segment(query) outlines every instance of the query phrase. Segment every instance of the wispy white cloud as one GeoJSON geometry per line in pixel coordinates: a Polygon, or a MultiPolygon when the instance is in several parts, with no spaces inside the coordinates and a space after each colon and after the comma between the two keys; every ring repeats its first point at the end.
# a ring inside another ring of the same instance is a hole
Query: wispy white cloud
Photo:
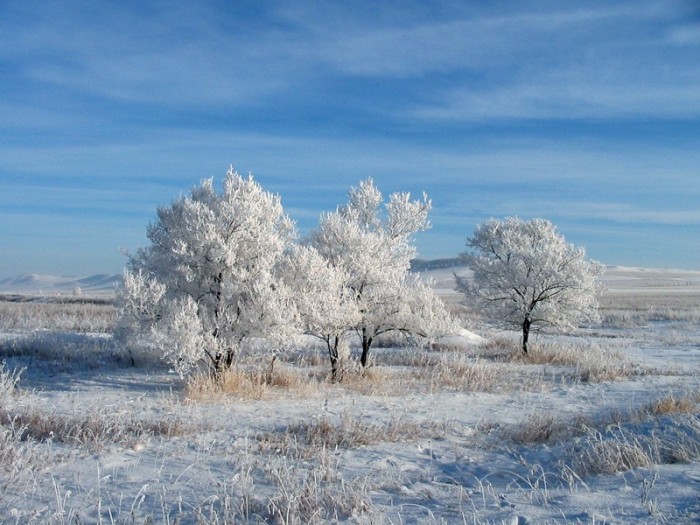
{"type": "MultiPolygon", "coordinates": [[[[36,15],[19,21],[27,26],[20,30],[8,27],[19,22],[7,19],[1,26],[8,37],[0,56],[12,62],[21,62],[21,74],[28,79],[45,84],[77,90],[82,93],[128,101],[191,105],[224,103],[234,105],[253,103],[261,96],[284,88],[295,75],[294,66],[286,60],[282,37],[256,39],[237,28],[218,21],[213,5],[202,3],[174,3],[165,10],[150,10],[145,4],[116,4],[103,11],[96,4],[86,3],[73,9],[48,5],[36,10],[36,15]]],[[[232,7],[231,16],[235,19],[237,7],[232,7]]]]}
{"type": "Polygon", "coordinates": [[[634,119],[655,118],[667,118],[694,119],[700,117],[700,67],[691,82],[677,84],[667,83],[652,85],[642,81],[638,83],[617,81],[610,82],[563,80],[559,83],[554,80],[533,79],[532,83],[507,86],[486,91],[479,91],[459,89],[446,93],[440,102],[430,106],[421,107],[409,112],[411,116],[427,120],[464,121],[485,121],[495,119],[523,119],[556,120],[630,118],[634,119]]]}
{"type": "Polygon", "coordinates": [[[575,201],[550,199],[546,203],[538,202],[525,203],[521,202],[501,205],[505,209],[499,210],[497,206],[494,211],[497,216],[499,211],[504,211],[515,206],[519,209],[519,215],[526,217],[532,217],[543,216],[568,221],[582,221],[586,222],[601,221],[639,227],[647,225],[678,226],[700,226],[700,210],[694,209],[678,209],[668,208],[664,205],[652,207],[643,207],[629,203],[590,201],[575,201]]]}
{"type": "Polygon", "coordinates": [[[157,204],[164,204],[205,177],[222,177],[230,162],[242,172],[252,171],[265,188],[280,193],[291,215],[306,226],[314,224],[319,213],[344,201],[348,187],[371,175],[383,191],[426,191],[434,201],[433,230],[418,242],[440,255],[463,243],[464,232],[489,215],[557,216],[572,232],[592,222],[614,230],[619,243],[651,228],[675,230],[698,224],[700,145],[696,137],[700,112],[700,35],[692,2],[632,1],[575,4],[507,2],[496,7],[472,2],[291,3],[171,2],[164,8],[145,2],[119,2],[109,7],[84,0],[60,5],[28,0],[3,8],[0,27],[4,45],[0,47],[0,186],[0,208],[16,210],[2,218],[27,237],[36,226],[49,237],[50,226],[37,226],[54,212],[65,225],[77,225],[104,202],[105,212],[91,232],[123,246],[141,238],[157,204]],[[135,233],[116,225],[112,210],[120,210],[135,233]],[[32,208],[32,190],[41,198],[32,208]]]}
{"type": "MultiPolygon", "coordinates": [[[[658,11],[638,4],[622,3],[588,8],[572,6],[541,10],[536,6],[513,5],[508,15],[496,10],[483,12],[467,8],[450,10],[438,18],[422,17],[419,10],[411,20],[400,16],[386,20],[374,13],[346,9],[329,17],[324,10],[309,14],[310,21],[305,21],[298,15],[295,20],[307,26],[314,36],[313,45],[323,41],[324,46],[314,46],[312,54],[346,74],[387,77],[421,77],[429,73],[446,73],[457,70],[498,69],[517,63],[537,51],[554,57],[556,50],[551,50],[552,38],[561,39],[564,46],[582,38],[591,38],[590,31],[598,26],[622,20],[637,19],[658,15],[658,11]],[[331,23],[319,23],[321,17],[330,18],[331,23]]],[[[542,58],[529,57],[536,63],[542,58]]]]}

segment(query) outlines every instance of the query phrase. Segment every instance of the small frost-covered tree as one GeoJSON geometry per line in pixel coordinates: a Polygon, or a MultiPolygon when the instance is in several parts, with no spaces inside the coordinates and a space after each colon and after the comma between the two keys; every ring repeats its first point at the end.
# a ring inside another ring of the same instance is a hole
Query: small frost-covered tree
{"type": "Polygon", "coordinates": [[[169,206],[159,207],[156,222],[148,226],[147,235],[152,244],[133,255],[125,271],[124,286],[120,293],[121,305],[117,334],[126,341],[155,349],[183,375],[203,363],[215,376],[231,366],[237,351],[253,340],[260,338],[283,340],[292,330],[294,316],[290,294],[278,274],[294,235],[294,227],[283,211],[280,198],[264,190],[251,176],[244,178],[230,168],[220,194],[213,188],[213,179],[208,179],[192,189],[190,195],[180,197],[169,206]]]}
{"type": "Polygon", "coordinates": [[[370,178],[350,190],[348,204],[340,207],[334,212],[322,215],[319,227],[311,232],[308,242],[331,266],[342,270],[344,280],[343,293],[335,300],[344,302],[348,296],[354,304],[358,317],[348,321],[345,328],[356,332],[362,344],[361,365],[367,366],[371,346],[377,337],[388,332],[400,332],[408,335],[429,338],[447,334],[453,327],[450,315],[440,300],[432,295],[432,290],[409,273],[411,259],[417,254],[411,238],[417,232],[429,228],[428,215],[432,205],[425,195],[422,200],[411,201],[409,193],[394,193],[385,205],[381,194],[370,178]]]}
{"type": "Polygon", "coordinates": [[[522,351],[527,354],[530,331],[549,328],[561,331],[576,328],[581,322],[595,320],[597,316],[597,277],[603,273],[603,266],[586,258],[585,249],[568,244],[551,222],[543,219],[524,220],[512,217],[502,220],[491,219],[479,224],[467,242],[469,249],[463,256],[473,272],[473,281],[456,276],[458,289],[464,292],[470,302],[504,327],[522,330],[522,351]]]}
{"type": "Polygon", "coordinates": [[[287,286],[294,292],[294,301],[302,333],[321,339],[326,344],[331,366],[331,377],[334,382],[341,378],[343,360],[347,357],[342,353],[347,347],[346,338],[349,326],[353,326],[360,321],[360,315],[351,290],[348,285],[348,275],[344,268],[332,265],[319,254],[312,246],[295,246],[286,261],[284,275],[287,286]]]}

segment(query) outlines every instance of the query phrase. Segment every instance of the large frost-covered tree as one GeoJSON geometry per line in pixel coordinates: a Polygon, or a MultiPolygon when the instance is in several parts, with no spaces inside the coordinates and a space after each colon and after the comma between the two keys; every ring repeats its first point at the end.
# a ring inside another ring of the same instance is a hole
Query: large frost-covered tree
{"type": "Polygon", "coordinates": [[[344,327],[357,333],[362,345],[361,364],[366,367],[372,344],[378,336],[390,332],[399,332],[409,335],[427,338],[442,335],[451,331],[454,325],[448,312],[440,300],[434,296],[430,288],[409,272],[411,259],[416,255],[412,237],[417,232],[429,228],[428,214],[432,205],[425,195],[422,200],[411,201],[409,193],[393,193],[387,204],[370,178],[350,190],[348,204],[340,207],[334,212],[322,215],[319,227],[310,234],[308,242],[331,266],[340,269],[344,275],[343,294],[335,300],[344,302],[349,298],[354,306],[357,318],[350,317],[344,327]]]}
{"type": "Polygon", "coordinates": [[[301,330],[305,334],[318,338],[326,344],[331,366],[331,377],[334,382],[340,378],[343,357],[342,351],[346,346],[346,337],[349,328],[361,320],[349,282],[348,275],[344,268],[330,264],[311,246],[295,246],[286,261],[284,276],[288,287],[294,291],[294,300],[301,330]]]}
{"type": "Polygon", "coordinates": [[[543,219],[524,220],[512,217],[502,220],[491,219],[479,224],[466,244],[471,249],[463,255],[473,272],[473,281],[457,276],[457,286],[472,303],[504,327],[522,330],[522,350],[527,354],[529,334],[533,330],[551,328],[561,331],[576,328],[581,322],[597,319],[597,278],[603,271],[602,265],[586,258],[585,249],[568,244],[551,222],[543,219]]]}
{"type": "Polygon", "coordinates": [[[290,292],[279,276],[282,263],[295,233],[293,224],[284,213],[279,197],[265,191],[251,176],[244,178],[230,168],[220,194],[215,190],[212,179],[207,179],[170,205],[158,208],[157,221],[148,227],[147,234],[151,244],[130,257],[121,294],[121,313],[117,333],[124,339],[157,349],[182,375],[203,363],[215,375],[232,365],[237,350],[256,338],[285,338],[292,330],[294,314],[290,292]]]}

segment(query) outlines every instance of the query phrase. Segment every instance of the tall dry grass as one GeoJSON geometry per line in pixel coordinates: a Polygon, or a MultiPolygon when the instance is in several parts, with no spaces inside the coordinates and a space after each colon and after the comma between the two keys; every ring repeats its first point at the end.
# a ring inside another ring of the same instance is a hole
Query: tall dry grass
{"type": "Polygon", "coordinates": [[[285,363],[277,363],[274,359],[265,367],[250,367],[236,366],[224,371],[218,376],[202,372],[193,375],[187,379],[185,395],[189,401],[217,401],[223,396],[232,396],[237,398],[257,400],[264,399],[272,399],[292,395],[300,397],[311,396],[318,392],[324,380],[323,375],[317,375],[311,370],[298,368],[285,363]]]}
{"type": "Polygon", "coordinates": [[[607,292],[600,299],[601,325],[606,328],[629,329],[644,327],[654,322],[675,322],[696,323],[700,322],[700,297],[697,293],[674,294],[673,295],[648,293],[641,295],[607,292]]]}
{"type": "Polygon", "coordinates": [[[113,329],[117,314],[116,306],[108,302],[49,302],[39,299],[29,302],[0,300],[0,331],[13,333],[22,332],[31,332],[41,330],[49,330],[84,333],[108,333],[113,329]]]}
{"type": "Polygon", "coordinates": [[[596,341],[586,339],[578,340],[543,339],[531,345],[529,353],[517,352],[509,355],[509,362],[516,363],[568,367],[571,371],[572,378],[577,381],[595,383],[609,381],[616,381],[653,373],[652,369],[633,362],[626,358],[615,343],[602,344],[596,341]]]}
{"type": "Polygon", "coordinates": [[[96,409],[68,415],[44,411],[35,404],[13,408],[0,407],[0,426],[12,430],[18,439],[22,441],[47,442],[58,442],[80,446],[92,451],[99,451],[111,443],[132,447],[140,444],[154,436],[170,437],[183,435],[193,432],[195,428],[176,415],[164,418],[138,417],[127,411],[120,411],[109,413],[96,409]]]}
{"type": "Polygon", "coordinates": [[[325,415],[311,420],[298,421],[282,428],[260,433],[256,437],[259,453],[272,454],[302,460],[317,457],[325,451],[331,451],[339,449],[350,449],[380,443],[390,443],[443,438],[449,430],[451,425],[448,421],[435,421],[431,420],[415,421],[404,418],[394,417],[386,421],[369,421],[346,412],[339,417],[325,415]]]}

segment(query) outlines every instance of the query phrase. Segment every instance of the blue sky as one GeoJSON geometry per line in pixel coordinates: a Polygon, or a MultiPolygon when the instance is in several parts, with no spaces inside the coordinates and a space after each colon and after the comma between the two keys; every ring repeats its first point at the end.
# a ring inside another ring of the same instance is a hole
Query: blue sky
{"type": "Polygon", "coordinates": [[[145,231],[158,205],[167,204],[204,178],[222,179],[230,163],[242,173],[251,172],[265,188],[281,195],[286,210],[304,234],[317,223],[319,214],[345,201],[348,188],[371,176],[385,194],[395,191],[427,192],[433,201],[432,228],[415,239],[423,258],[456,256],[477,223],[490,217],[546,217],[555,223],[570,242],[585,246],[590,257],[609,264],[700,269],[700,6],[691,1],[529,2],[364,2],[168,1],[62,2],[0,1],[0,277],[30,272],[72,275],[120,271],[126,261],[120,250],[146,245],[145,231]]]}

